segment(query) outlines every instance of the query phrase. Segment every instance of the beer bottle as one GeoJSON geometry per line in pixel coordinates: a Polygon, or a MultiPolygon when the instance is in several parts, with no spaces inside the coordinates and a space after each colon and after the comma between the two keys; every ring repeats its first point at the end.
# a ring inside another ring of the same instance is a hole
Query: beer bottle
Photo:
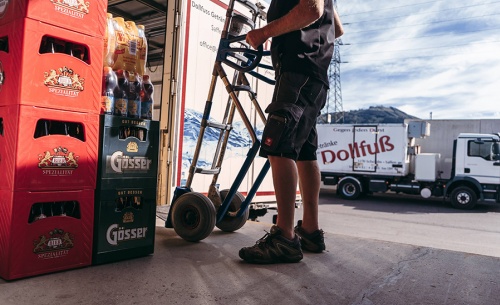
{"type": "Polygon", "coordinates": [[[115,200],[116,204],[116,209],[114,209],[118,212],[121,212],[125,207],[126,206],[124,197],[120,197],[115,200]]]}
{"type": "Polygon", "coordinates": [[[127,102],[128,104],[127,92],[129,89],[128,77],[127,76],[128,72],[121,69],[116,71],[117,79],[117,85],[114,91],[115,105],[113,114],[119,116],[127,116],[127,102]]]}
{"type": "Polygon", "coordinates": [[[142,86],[141,99],[141,118],[151,120],[152,118],[153,103],[153,99],[154,87],[150,79],[149,75],[144,75],[143,78],[142,86]]]}
{"type": "Polygon", "coordinates": [[[67,135],[80,140],[82,141],[86,141],[84,139],[83,127],[81,123],[73,122],[69,123],[69,122],[66,123],[67,131],[67,135]]]}
{"type": "Polygon", "coordinates": [[[101,101],[101,114],[113,114],[115,107],[115,98],[114,93],[117,86],[117,74],[113,71],[111,67],[106,66],[103,70],[102,88],[101,101]]]}
{"type": "Polygon", "coordinates": [[[75,207],[76,209],[75,202],[73,201],[67,201],[63,202],[64,207],[65,215],[71,217],[75,217],[75,207]]]}
{"type": "Polygon", "coordinates": [[[37,138],[49,135],[49,130],[48,121],[43,119],[41,119],[37,121],[37,126],[36,124],[34,138],[37,138]]]}
{"type": "Polygon", "coordinates": [[[39,213],[38,203],[34,203],[36,204],[33,204],[30,211],[30,215],[28,221],[28,223],[31,223],[35,221],[37,216],[39,213]]]}
{"type": "Polygon", "coordinates": [[[42,39],[39,50],[40,55],[41,54],[50,53],[54,53],[54,49],[53,45],[54,41],[54,38],[46,36],[43,36],[42,39]]]}
{"type": "Polygon", "coordinates": [[[132,207],[135,209],[142,209],[141,201],[141,197],[139,196],[133,196],[132,199],[133,200],[132,207]]]}
{"type": "Polygon", "coordinates": [[[89,63],[88,60],[88,52],[86,46],[81,44],[67,42],[66,45],[66,53],[69,55],[87,63],[89,63]]]}
{"type": "Polygon", "coordinates": [[[63,216],[68,216],[66,215],[65,206],[65,202],[59,202],[59,210],[60,214],[58,215],[63,216]]]}
{"type": "Polygon", "coordinates": [[[145,141],[145,129],[142,128],[138,128],[137,133],[137,138],[141,141],[145,141]]]}
{"type": "Polygon", "coordinates": [[[37,221],[42,219],[47,218],[47,217],[44,212],[44,204],[42,203],[36,203],[35,205],[37,206],[38,212],[37,210],[36,214],[34,218],[34,221],[37,221]]]}

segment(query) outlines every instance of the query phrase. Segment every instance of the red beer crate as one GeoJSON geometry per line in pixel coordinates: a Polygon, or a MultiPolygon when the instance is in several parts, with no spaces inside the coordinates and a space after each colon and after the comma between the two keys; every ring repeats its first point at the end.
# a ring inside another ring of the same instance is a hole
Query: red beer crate
{"type": "Polygon", "coordinates": [[[64,111],[30,106],[13,105],[0,107],[0,182],[0,188],[15,191],[23,190],[28,191],[36,191],[84,189],[95,189],[98,159],[99,125],[99,114],[94,114],[64,111]]]}
{"type": "Polygon", "coordinates": [[[29,19],[18,19],[10,24],[0,26],[0,105],[24,104],[80,112],[100,113],[100,105],[102,81],[102,61],[103,39],[78,33],[29,19]]]}
{"type": "Polygon", "coordinates": [[[2,0],[0,3],[0,26],[25,17],[51,24],[60,27],[66,28],[73,31],[93,36],[100,37],[104,36],[106,20],[106,15],[108,0],[10,0],[2,0]]]}
{"type": "Polygon", "coordinates": [[[92,256],[93,215],[94,190],[83,190],[52,192],[14,192],[6,190],[0,190],[0,277],[7,280],[87,266],[91,264],[92,256]]]}

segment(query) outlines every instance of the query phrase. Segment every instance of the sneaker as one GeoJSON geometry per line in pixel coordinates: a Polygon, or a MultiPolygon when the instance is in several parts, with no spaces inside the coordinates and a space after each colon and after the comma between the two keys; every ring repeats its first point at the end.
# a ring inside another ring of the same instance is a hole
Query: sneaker
{"type": "Polygon", "coordinates": [[[296,234],[293,240],[283,237],[280,228],[274,225],[271,229],[270,233],[266,233],[266,235],[257,241],[254,246],[242,248],[239,252],[240,258],[249,263],[263,264],[282,263],[295,263],[300,261],[303,257],[301,249],[299,237],[296,234]]]}
{"type": "Polygon", "coordinates": [[[309,234],[302,228],[302,220],[299,220],[296,227],[294,229],[295,233],[299,236],[301,244],[303,250],[306,250],[311,252],[320,253],[326,249],[324,241],[324,234],[323,230],[317,230],[309,234]]]}

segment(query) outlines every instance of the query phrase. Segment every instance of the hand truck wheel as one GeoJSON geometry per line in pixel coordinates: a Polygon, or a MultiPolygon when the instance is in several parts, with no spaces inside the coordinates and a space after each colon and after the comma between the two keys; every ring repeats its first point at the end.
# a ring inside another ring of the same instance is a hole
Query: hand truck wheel
{"type": "MultiPolygon", "coordinates": [[[[241,228],[245,224],[249,217],[249,209],[247,208],[245,212],[239,217],[233,217],[229,215],[224,216],[221,221],[217,222],[216,225],[220,230],[227,232],[233,232],[241,228]]],[[[240,192],[236,192],[228,208],[227,212],[237,212],[240,208],[245,199],[245,198],[240,192]]],[[[230,190],[221,190],[220,192],[221,200],[224,201],[226,197],[230,190]]]]}
{"type": "Polygon", "coordinates": [[[216,211],[214,206],[210,199],[200,193],[190,192],[179,197],[173,206],[172,217],[172,224],[175,231],[180,237],[188,241],[195,242],[199,241],[207,237],[214,230],[216,219],[216,211]]]}

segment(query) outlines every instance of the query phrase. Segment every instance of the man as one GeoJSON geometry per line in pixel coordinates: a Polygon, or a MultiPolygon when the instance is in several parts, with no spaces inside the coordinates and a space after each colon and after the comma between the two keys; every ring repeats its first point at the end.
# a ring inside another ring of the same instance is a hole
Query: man
{"type": "Polygon", "coordinates": [[[333,7],[333,0],[272,0],[268,12],[268,25],[248,32],[245,40],[255,49],[272,36],[271,55],[276,75],[276,82],[273,99],[266,111],[269,115],[263,134],[259,156],[267,157],[270,162],[278,209],[278,216],[276,225],[252,247],[245,247],[240,250],[239,255],[242,259],[250,263],[265,263],[298,262],[303,258],[302,249],[313,252],[325,251],[324,234],[319,228],[318,217],[318,205],[320,186],[320,173],[316,158],[317,142],[316,119],[325,103],[329,84],[327,73],[334,49],[334,40],[343,34],[343,29],[338,16],[333,7]],[[297,181],[299,185],[303,204],[303,219],[294,229],[294,216],[297,181]]]}

